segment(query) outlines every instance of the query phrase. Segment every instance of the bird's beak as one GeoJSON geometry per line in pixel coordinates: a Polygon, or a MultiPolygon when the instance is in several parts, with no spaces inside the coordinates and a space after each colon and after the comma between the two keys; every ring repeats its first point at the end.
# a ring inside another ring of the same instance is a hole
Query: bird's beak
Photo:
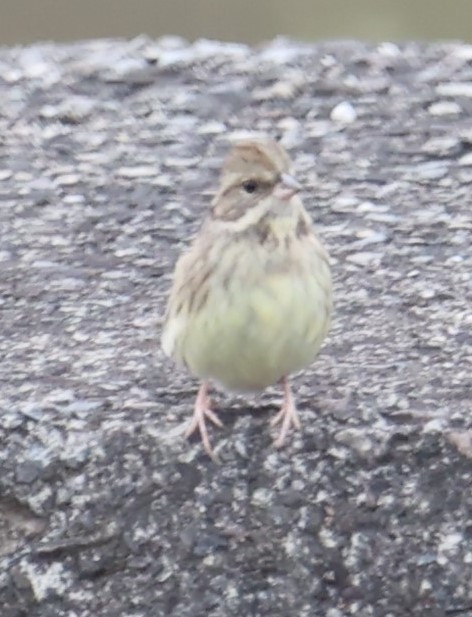
{"type": "Polygon", "coordinates": [[[280,175],[280,180],[277,184],[274,191],[274,195],[279,199],[284,201],[288,201],[297,193],[302,189],[301,185],[293,175],[286,173],[280,175]]]}

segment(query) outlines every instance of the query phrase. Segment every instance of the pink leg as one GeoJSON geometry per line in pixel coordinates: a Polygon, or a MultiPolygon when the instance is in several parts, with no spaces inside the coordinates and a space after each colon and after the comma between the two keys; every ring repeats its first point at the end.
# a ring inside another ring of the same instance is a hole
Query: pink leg
{"type": "Polygon", "coordinates": [[[190,437],[195,431],[199,431],[202,441],[205,450],[210,457],[215,460],[216,456],[211,446],[206,425],[206,418],[222,429],[223,424],[210,408],[210,401],[208,395],[208,387],[209,385],[207,381],[203,381],[199,389],[195,403],[193,417],[185,433],[186,438],[190,437]]]}
{"type": "Polygon", "coordinates": [[[278,436],[274,441],[275,447],[279,448],[283,446],[288,433],[291,426],[300,429],[301,425],[295,405],[288,378],[283,378],[284,397],[281,409],[271,421],[271,426],[275,426],[280,423],[282,424],[280,432],[278,436]]]}

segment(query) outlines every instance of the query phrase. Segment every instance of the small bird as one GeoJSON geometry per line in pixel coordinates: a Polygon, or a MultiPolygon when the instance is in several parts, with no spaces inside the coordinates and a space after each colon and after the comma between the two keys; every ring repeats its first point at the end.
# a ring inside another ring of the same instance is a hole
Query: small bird
{"type": "Polygon", "coordinates": [[[186,438],[198,430],[205,450],[211,458],[216,458],[209,439],[206,419],[221,428],[221,421],[211,408],[208,393],[210,381],[227,390],[240,393],[256,392],[278,383],[283,385],[284,397],[280,412],[272,419],[271,426],[282,425],[274,446],[282,447],[291,427],[301,428],[288,376],[312,364],[328,331],[332,309],[332,288],[328,254],[314,233],[311,219],[298,195],[301,186],[292,174],[289,156],[280,144],[266,137],[240,140],[231,150],[223,166],[219,187],[208,216],[190,247],[177,261],[163,326],[162,349],[201,380],[192,419],[185,433],[186,438]]]}

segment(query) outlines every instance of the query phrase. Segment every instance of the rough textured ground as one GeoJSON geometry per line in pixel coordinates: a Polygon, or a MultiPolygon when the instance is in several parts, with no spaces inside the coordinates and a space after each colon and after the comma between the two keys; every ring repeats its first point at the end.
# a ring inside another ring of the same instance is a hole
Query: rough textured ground
{"type": "Polygon", "coordinates": [[[0,343],[0,617],[60,617],[421,616],[472,615],[472,419],[471,415],[472,47],[458,44],[367,46],[356,42],[305,46],[281,41],[256,49],[202,42],[189,46],[175,39],[155,42],[143,38],[129,42],[99,41],[67,46],[46,45],[0,51],[0,250],[1,320],[0,343]],[[212,433],[222,463],[217,466],[205,456],[199,442],[185,443],[179,433],[190,414],[197,383],[163,359],[158,347],[159,321],[175,257],[197,226],[209,202],[229,131],[257,130],[281,137],[293,156],[306,201],[332,257],[336,294],[336,315],[331,335],[315,365],[295,381],[304,429],[282,452],[273,450],[268,423],[279,401],[276,389],[253,400],[217,397],[225,429],[212,433]]]}

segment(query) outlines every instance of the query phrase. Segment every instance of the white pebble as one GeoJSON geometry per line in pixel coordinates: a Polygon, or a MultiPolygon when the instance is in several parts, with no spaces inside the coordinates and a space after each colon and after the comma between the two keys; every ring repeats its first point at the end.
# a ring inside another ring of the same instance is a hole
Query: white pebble
{"type": "Polygon", "coordinates": [[[157,174],[157,167],[150,165],[140,165],[142,166],[128,167],[122,167],[117,170],[117,174],[125,178],[134,179],[134,178],[151,177],[157,174]]]}
{"type": "Polygon", "coordinates": [[[383,42],[377,48],[379,53],[385,57],[393,58],[400,56],[400,50],[398,46],[393,43],[389,42],[383,42]]]}
{"type": "Polygon", "coordinates": [[[459,160],[459,164],[462,166],[472,166],[472,153],[470,152],[461,157],[459,160]]]}
{"type": "Polygon", "coordinates": [[[441,101],[432,104],[428,109],[430,114],[436,116],[449,115],[453,115],[461,113],[462,109],[459,104],[453,101],[441,101]]]}
{"type": "Polygon", "coordinates": [[[472,83],[468,82],[451,82],[437,85],[437,91],[441,96],[456,97],[472,97],[472,83]]]}
{"type": "Polygon", "coordinates": [[[330,116],[331,120],[340,124],[349,124],[355,121],[357,117],[357,114],[353,106],[348,102],[344,101],[335,106],[332,110],[330,116]]]}

